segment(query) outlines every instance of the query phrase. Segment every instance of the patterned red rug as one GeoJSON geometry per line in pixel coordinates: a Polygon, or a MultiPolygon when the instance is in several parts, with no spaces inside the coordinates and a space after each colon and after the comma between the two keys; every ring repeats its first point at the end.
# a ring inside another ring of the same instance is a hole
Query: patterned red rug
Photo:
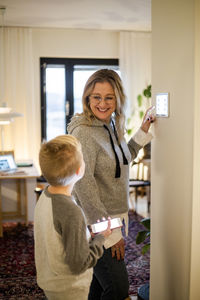
{"type": "Polygon", "coordinates": [[[146,255],[141,255],[141,251],[142,247],[144,244],[137,245],[135,241],[138,231],[143,230],[145,230],[143,226],[140,222],[143,218],[140,216],[130,212],[129,215],[129,234],[127,238],[126,239],[126,243],[125,260],[127,268],[129,279],[130,286],[129,293],[131,295],[137,295],[137,291],[140,286],[144,284],[149,282],[150,276],[150,253],[144,254],[146,255]]]}
{"type": "MultiPolygon", "coordinates": [[[[46,299],[41,289],[37,286],[35,274],[34,255],[33,226],[31,223],[27,228],[24,224],[12,223],[4,223],[4,237],[0,239],[0,299],[11,299],[20,300],[26,299],[30,300],[35,299],[46,299]]],[[[130,221],[129,235],[126,240],[126,257],[125,259],[129,275],[130,287],[130,295],[137,295],[137,288],[143,284],[149,281],[150,266],[149,261],[149,254],[142,256],[141,253],[141,249],[142,245],[135,245],[135,238],[138,231],[143,229],[143,226],[138,222],[143,218],[130,212],[130,221]]]]}

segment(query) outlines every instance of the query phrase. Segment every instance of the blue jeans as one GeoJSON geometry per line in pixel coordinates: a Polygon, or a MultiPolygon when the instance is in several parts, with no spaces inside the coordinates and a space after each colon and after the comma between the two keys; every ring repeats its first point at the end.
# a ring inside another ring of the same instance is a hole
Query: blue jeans
{"type": "Polygon", "coordinates": [[[111,248],[104,250],[104,254],[98,261],[94,269],[93,273],[93,277],[88,298],[88,300],[123,300],[128,297],[129,284],[128,279],[128,275],[125,264],[124,260],[117,261],[116,257],[112,258],[111,248]]]}

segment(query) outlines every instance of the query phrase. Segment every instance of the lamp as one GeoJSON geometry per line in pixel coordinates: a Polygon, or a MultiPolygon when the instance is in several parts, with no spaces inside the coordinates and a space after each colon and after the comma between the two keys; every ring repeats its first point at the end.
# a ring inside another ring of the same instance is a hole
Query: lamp
{"type": "Polygon", "coordinates": [[[6,102],[5,104],[4,102],[0,108],[0,120],[1,138],[1,150],[3,153],[4,149],[4,125],[7,125],[14,121],[14,119],[12,118],[19,117],[23,116],[23,114],[15,112],[9,107],[6,106],[6,102]]]}

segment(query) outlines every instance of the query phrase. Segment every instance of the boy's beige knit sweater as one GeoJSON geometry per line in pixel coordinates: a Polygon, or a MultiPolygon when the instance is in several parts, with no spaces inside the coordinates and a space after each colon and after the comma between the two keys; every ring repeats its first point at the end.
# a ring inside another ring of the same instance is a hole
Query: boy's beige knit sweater
{"type": "Polygon", "coordinates": [[[96,235],[94,239],[89,241],[90,234],[87,229],[84,215],[81,208],[75,202],[71,197],[60,194],[50,194],[46,188],[38,200],[35,208],[34,225],[35,253],[35,258],[37,274],[37,283],[43,290],[57,293],[65,291],[69,296],[65,300],[78,299],[87,300],[90,285],[92,277],[92,268],[103,253],[103,247],[104,239],[103,235],[96,235]]]}

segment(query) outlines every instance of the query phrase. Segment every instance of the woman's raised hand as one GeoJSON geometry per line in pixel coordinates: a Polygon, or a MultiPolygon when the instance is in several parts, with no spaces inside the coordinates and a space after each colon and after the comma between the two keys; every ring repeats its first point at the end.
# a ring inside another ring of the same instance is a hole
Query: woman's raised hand
{"type": "Polygon", "coordinates": [[[142,130],[147,133],[150,127],[151,123],[153,123],[154,122],[156,118],[155,117],[154,110],[155,112],[155,106],[152,106],[148,109],[147,110],[144,116],[141,127],[142,130]]]}

